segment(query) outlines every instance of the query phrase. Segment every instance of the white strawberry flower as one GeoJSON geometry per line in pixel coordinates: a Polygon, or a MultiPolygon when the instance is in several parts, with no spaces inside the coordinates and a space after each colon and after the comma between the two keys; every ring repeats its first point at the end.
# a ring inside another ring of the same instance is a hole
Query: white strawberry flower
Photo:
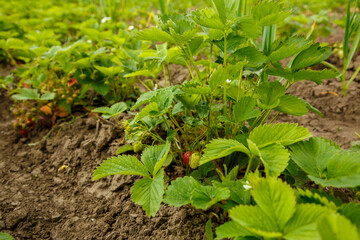
{"type": "Polygon", "coordinates": [[[109,17],[105,17],[101,19],[101,23],[104,23],[109,21],[112,19],[109,17]]]}
{"type": "Polygon", "coordinates": [[[245,185],[242,186],[246,189],[244,190],[250,190],[252,187],[248,181],[247,180],[245,185]]]}

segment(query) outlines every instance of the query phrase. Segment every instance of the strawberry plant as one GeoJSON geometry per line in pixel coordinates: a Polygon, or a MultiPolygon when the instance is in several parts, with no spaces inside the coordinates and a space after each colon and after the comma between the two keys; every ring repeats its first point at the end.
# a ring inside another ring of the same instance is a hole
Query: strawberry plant
{"type": "MultiPolygon", "coordinates": [[[[284,39],[274,39],[276,31],[275,25],[285,19],[290,13],[284,9],[280,3],[271,2],[262,2],[253,7],[249,16],[242,15],[239,1],[214,1],[214,7],[195,11],[190,14],[191,19],[179,15],[165,16],[160,19],[159,27],[155,27],[136,33],[136,37],[142,40],[155,41],[164,41],[180,49],[182,59],[189,70],[189,79],[180,86],[173,86],[144,93],[135,104],[132,109],[147,104],[130,123],[127,132],[128,142],[143,141],[148,137],[163,144],[167,140],[175,143],[173,151],[180,157],[186,152],[195,150],[201,153],[209,142],[215,138],[235,139],[239,142],[244,142],[256,127],[261,127],[273,111],[298,116],[305,115],[309,110],[321,114],[306,101],[285,92],[295,83],[302,80],[309,80],[320,84],[323,79],[331,78],[337,76],[338,72],[332,69],[326,69],[319,71],[314,70],[310,67],[324,61],[331,53],[331,48],[309,41],[302,37],[292,37],[284,39]],[[210,49],[209,59],[195,62],[194,56],[207,44],[210,49]],[[286,67],[282,66],[281,61],[290,57],[293,58],[286,67]],[[278,81],[269,81],[269,76],[279,76],[278,81]],[[216,50],[219,54],[216,63],[212,61],[216,50]],[[165,138],[159,134],[159,129],[163,129],[166,134],[165,138]],[[261,36],[261,45],[254,42],[261,36]],[[250,25],[255,27],[249,30],[250,25]]],[[[277,114],[271,121],[276,119],[277,114]]],[[[305,134],[305,138],[310,136],[305,134]]]]}
{"type": "Polygon", "coordinates": [[[144,178],[137,181],[132,188],[132,198],[134,202],[142,206],[148,216],[155,216],[160,207],[164,190],[164,171],[163,167],[169,160],[168,154],[170,149],[170,145],[169,143],[159,146],[153,146],[144,150],[141,157],[141,161],[134,157],[129,155],[125,156],[114,157],[107,160],[94,171],[93,180],[97,180],[103,177],[116,174],[125,175],[136,175],[141,176],[144,178]]]}
{"type": "MultiPolygon", "coordinates": [[[[335,143],[324,139],[312,138],[308,129],[293,123],[273,123],[280,113],[302,116],[311,111],[323,115],[309,103],[296,96],[287,94],[287,90],[298,81],[309,80],[321,85],[322,80],[338,76],[339,72],[333,69],[314,70],[314,66],[324,61],[332,53],[330,48],[302,37],[276,38],[277,24],[282,22],[290,13],[277,1],[262,1],[249,10],[243,2],[214,0],[213,7],[194,11],[187,16],[173,14],[159,17],[159,26],[134,33],[137,38],[144,41],[167,42],[152,49],[143,51],[142,56],[148,56],[147,61],[157,63],[154,72],[149,68],[130,73],[130,77],[152,77],[151,85],[147,86],[148,91],[141,95],[130,110],[139,109],[133,119],[122,123],[125,129],[127,144],[119,149],[118,153],[142,148],[145,143],[161,143],[158,147],[145,148],[141,158],[145,166],[150,149],[166,149],[172,157],[166,158],[154,157],[152,165],[163,166],[165,170],[152,172],[152,167],[146,169],[153,175],[152,180],[146,180],[148,185],[157,180],[160,186],[153,197],[155,208],[146,207],[149,195],[144,193],[141,202],[138,196],[140,183],[133,186],[133,200],[143,206],[147,215],[155,216],[161,202],[177,207],[188,205],[201,210],[211,211],[221,225],[216,230],[217,238],[254,239],[274,238],[279,239],[302,239],[297,236],[326,239],[328,232],[356,239],[358,222],[348,209],[358,209],[356,204],[345,207],[331,195],[293,189],[276,177],[283,177],[296,186],[303,187],[310,179],[322,187],[347,187],[355,189],[359,186],[359,170],[357,166],[358,152],[341,150],[335,143]],[[162,70],[166,78],[168,64],[181,63],[189,70],[189,77],[180,85],[163,84],[155,86],[157,74],[162,70]],[[182,166],[184,176],[175,176],[169,171],[172,165],[182,166]],[[342,231],[334,226],[341,221],[348,231],[342,231]],[[177,53],[176,62],[171,56],[166,63],[170,50],[177,53]],[[168,185],[164,177],[156,174],[170,176],[168,185]],[[284,59],[291,59],[285,64],[284,59]]],[[[95,170],[93,181],[112,174],[127,174],[142,175],[128,168],[138,160],[125,154],[106,161],[95,170]]],[[[207,235],[211,238],[211,229],[207,223],[207,235]]],[[[150,190],[144,184],[142,189],[150,190]]],[[[145,180],[150,177],[144,173],[145,180]]]]}
{"type": "MultiPolygon", "coordinates": [[[[292,2],[268,0],[257,1],[237,0],[210,0],[210,7],[195,9],[185,15],[176,12],[192,7],[191,3],[202,6],[198,1],[170,1],[160,0],[133,2],[118,0],[83,1],[62,1],[53,6],[51,1],[38,1],[37,9],[33,9],[31,0],[21,4],[3,1],[0,17],[0,61],[5,61],[17,67],[10,76],[0,80],[0,87],[8,91],[15,101],[12,111],[15,115],[14,128],[25,138],[38,123],[51,127],[58,118],[69,116],[79,106],[99,114],[105,119],[115,118],[124,130],[127,144],[119,148],[116,157],[107,158],[93,173],[93,181],[112,175],[134,175],[139,177],[132,187],[132,200],[141,206],[149,217],[155,217],[162,203],[177,207],[187,205],[208,213],[211,217],[206,225],[206,237],[213,240],[212,222],[217,222],[216,239],[230,238],[239,239],[358,239],[360,206],[356,201],[344,203],[333,195],[336,188],[348,188],[354,199],[358,196],[360,173],[358,143],[348,150],[344,150],[332,141],[312,136],[308,129],[293,123],[275,123],[280,114],[303,116],[310,111],[322,116],[321,112],[303,99],[287,92],[296,83],[306,80],[321,84],[324,79],[339,77],[340,73],[333,67],[319,70],[318,63],[330,66],[325,61],[333,51],[327,45],[313,42],[310,37],[317,34],[313,20],[324,25],[325,31],[330,29],[326,10],[309,19],[313,28],[305,30],[307,37],[283,33],[288,30],[278,30],[293,17],[292,2]],[[186,79],[178,85],[174,78],[171,65],[188,70],[186,79]],[[126,110],[133,118],[120,123],[119,115],[126,110]],[[152,5],[163,13],[155,19],[152,5]],[[140,155],[140,161],[136,156],[123,154],[130,151],[140,155]],[[305,190],[309,185],[316,185],[319,189],[305,190]]],[[[357,12],[351,13],[349,0],[348,4],[344,50],[345,66],[341,76],[344,83],[344,94],[357,73],[346,83],[346,71],[358,45],[359,20],[357,12]],[[354,41],[349,50],[351,37],[354,41]]],[[[312,9],[322,9],[326,1],[312,2],[312,9]]],[[[310,3],[306,0],[301,0],[302,8],[310,3]]],[[[340,3],[326,3],[337,7],[340,3]]]]}
{"type": "Polygon", "coordinates": [[[289,185],[283,183],[281,180],[272,178],[252,179],[252,196],[257,206],[241,205],[233,208],[229,211],[229,215],[232,221],[225,223],[216,229],[218,239],[238,237],[252,237],[252,239],[262,239],[266,238],[283,239],[303,239],[307,238],[322,239],[359,239],[359,235],[356,227],[344,216],[338,213],[330,207],[312,203],[297,203],[295,192],[289,185]],[[342,226],[340,229],[338,223],[342,226]]]}

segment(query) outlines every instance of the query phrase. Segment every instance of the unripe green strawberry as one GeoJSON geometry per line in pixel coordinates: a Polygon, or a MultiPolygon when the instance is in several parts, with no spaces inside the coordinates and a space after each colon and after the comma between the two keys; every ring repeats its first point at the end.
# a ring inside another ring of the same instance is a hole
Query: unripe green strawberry
{"type": "Polygon", "coordinates": [[[128,120],[124,120],[122,123],[125,128],[126,128],[130,125],[129,124],[128,120]]]}
{"type": "Polygon", "coordinates": [[[84,80],[85,79],[87,75],[85,74],[80,74],[79,78],[82,80],[84,80]]]}
{"type": "Polygon", "coordinates": [[[132,131],[132,130],[131,126],[127,126],[125,129],[125,132],[128,136],[132,131]]]}
{"type": "Polygon", "coordinates": [[[140,142],[136,142],[133,146],[134,152],[137,153],[143,150],[143,144],[140,142]]]}
{"type": "Polygon", "coordinates": [[[201,157],[199,153],[194,153],[191,155],[190,162],[190,167],[193,169],[197,168],[199,165],[199,164],[201,157]]]}
{"type": "Polygon", "coordinates": [[[66,103],[69,104],[73,102],[73,98],[69,97],[67,98],[66,99],[66,103]]]}

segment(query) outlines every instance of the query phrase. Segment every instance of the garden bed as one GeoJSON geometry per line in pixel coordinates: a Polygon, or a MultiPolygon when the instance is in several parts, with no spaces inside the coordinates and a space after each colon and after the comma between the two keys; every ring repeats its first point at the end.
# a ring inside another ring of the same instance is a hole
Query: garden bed
{"type": "MultiPolygon", "coordinates": [[[[121,176],[109,177],[97,182],[90,181],[94,169],[106,158],[115,155],[117,148],[123,144],[124,132],[121,128],[92,116],[76,119],[71,123],[66,123],[54,128],[48,138],[43,138],[49,133],[48,129],[38,129],[31,133],[30,139],[23,139],[12,129],[11,102],[1,91],[0,126],[0,228],[11,234],[17,239],[205,239],[205,224],[211,212],[202,213],[190,207],[173,208],[163,204],[155,217],[150,219],[145,214],[141,207],[132,202],[130,187],[137,178],[129,176],[121,176]]],[[[347,97],[341,97],[341,82],[333,79],[325,81],[321,86],[307,81],[293,86],[290,92],[307,100],[324,114],[324,119],[312,113],[302,117],[280,116],[279,121],[292,121],[309,128],[313,135],[331,138],[345,148],[349,147],[350,142],[358,139],[354,132],[360,132],[360,111],[358,107],[360,103],[360,82],[354,82],[348,92],[347,97]]],[[[214,218],[213,225],[218,225],[214,218]]],[[[342,199],[347,197],[342,193],[342,199]]],[[[123,113],[122,118],[128,117],[123,113]]]]}

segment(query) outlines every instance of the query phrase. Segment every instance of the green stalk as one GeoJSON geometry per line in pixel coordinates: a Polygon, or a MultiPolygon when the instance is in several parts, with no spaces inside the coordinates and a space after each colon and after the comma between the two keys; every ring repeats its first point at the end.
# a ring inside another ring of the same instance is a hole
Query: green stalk
{"type": "Polygon", "coordinates": [[[187,60],[185,58],[184,61],[187,67],[192,78],[193,80],[195,78],[192,72],[192,70],[187,60]]]}
{"type": "Polygon", "coordinates": [[[249,1],[245,0],[244,3],[244,7],[243,14],[246,15],[247,13],[247,4],[248,6],[247,2],[249,1]]]}
{"type": "Polygon", "coordinates": [[[322,61],[321,64],[323,64],[323,65],[336,71],[338,71],[338,68],[332,64],[326,61],[322,61]]]}
{"type": "MultiPolygon", "coordinates": [[[[227,34],[225,30],[224,35],[224,57],[223,64],[224,68],[226,67],[227,55],[227,34]]],[[[226,92],[227,82],[225,81],[223,85],[224,91],[223,97],[224,111],[224,115],[227,116],[227,103],[226,92]]],[[[224,125],[227,127],[227,124],[224,125]]]]}
{"type": "Polygon", "coordinates": [[[351,78],[347,83],[343,92],[344,95],[345,93],[344,97],[345,96],[347,91],[350,86],[350,85],[355,79],[357,75],[360,71],[360,66],[358,66],[358,67],[354,73],[351,78]]]}
{"type": "Polygon", "coordinates": [[[166,14],[167,11],[166,6],[166,0],[159,0],[159,1],[161,12],[163,15],[166,14]]]}
{"type": "Polygon", "coordinates": [[[188,54],[190,61],[193,66],[193,68],[194,68],[197,75],[200,81],[200,72],[193,58],[193,57],[189,44],[187,43],[188,54]]]}
{"type": "Polygon", "coordinates": [[[359,27],[354,39],[353,43],[350,49],[350,51],[347,58],[346,57],[346,62],[344,62],[345,68],[347,70],[353,57],[356,50],[360,41],[360,27],[359,27]]]}
{"type": "Polygon", "coordinates": [[[250,170],[253,160],[254,157],[252,155],[249,160],[249,162],[245,173],[245,177],[249,175],[248,174],[250,170]]]}
{"type": "Polygon", "coordinates": [[[241,17],[243,14],[243,0],[240,0],[238,12],[238,16],[241,17]]]}
{"type": "Polygon", "coordinates": [[[138,76],[137,79],[148,91],[152,91],[138,76]]]}
{"type": "Polygon", "coordinates": [[[172,85],[171,76],[169,69],[169,64],[166,64],[166,69],[168,74],[169,82],[169,86],[171,86],[172,85]]]}
{"type": "Polygon", "coordinates": [[[163,65],[163,70],[165,85],[166,88],[167,86],[167,81],[166,72],[165,65],[163,65]]]}
{"type": "Polygon", "coordinates": [[[169,118],[180,131],[182,134],[184,140],[186,144],[188,149],[190,149],[190,146],[185,136],[185,134],[182,129],[178,122],[177,121],[173,116],[172,114],[168,113],[169,118]]]}
{"type": "Polygon", "coordinates": [[[344,39],[343,45],[344,59],[347,59],[348,53],[348,48],[349,40],[350,36],[349,35],[351,23],[350,18],[350,10],[351,0],[349,0],[348,3],[347,9],[346,24],[344,39]]]}
{"type": "Polygon", "coordinates": [[[350,85],[355,78],[357,73],[359,72],[357,68],[356,72],[356,74],[352,76],[348,83],[346,83],[346,74],[350,64],[359,44],[360,40],[360,33],[359,20],[354,24],[353,29],[352,28],[351,30],[353,21],[356,15],[356,9],[358,1],[359,0],[356,0],[356,3],[354,12],[350,18],[351,11],[350,13],[351,1],[352,0],[349,0],[348,3],[347,11],[346,26],[344,39],[344,43],[343,47],[344,57],[343,74],[341,78],[342,79],[343,95],[344,96],[346,96],[347,91],[350,85]],[[348,49],[349,41],[352,35],[357,27],[357,31],[353,42],[351,47],[348,53],[348,49]]]}
{"type": "Polygon", "coordinates": [[[224,35],[224,53],[223,66],[226,67],[227,59],[227,33],[225,30],[224,35]]]}
{"type": "Polygon", "coordinates": [[[240,97],[241,90],[242,84],[242,79],[243,69],[243,65],[240,72],[239,81],[239,85],[238,90],[237,101],[239,101],[240,97]]]}
{"type": "Polygon", "coordinates": [[[212,65],[213,51],[213,45],[214,44],[210,43],[210,59],[209,63],[210,67],[210,71],[209,76],[211,76],[212,72],[212,65]]]}
{"type": "Polygon", "coordinates": [[[262,125],[266,120],[269,116],[272,110],[271,109],[267,109],[269,110],[266,110],[266,112],[259,125],[262,125]]]}
{"type": "MultiPolygon", "coordinates": [[[[212,113],[211,106],[213,99],[213,95],[211,92],[211,95],[209,103],[210,107],[209,109],[208,122],[208,129],[212,128],[211,127],[211,117],[212,113]]],[[[206,141],[208,144],[209,140],[209,133],[207,133],[206,137],[206,141]]]]}

